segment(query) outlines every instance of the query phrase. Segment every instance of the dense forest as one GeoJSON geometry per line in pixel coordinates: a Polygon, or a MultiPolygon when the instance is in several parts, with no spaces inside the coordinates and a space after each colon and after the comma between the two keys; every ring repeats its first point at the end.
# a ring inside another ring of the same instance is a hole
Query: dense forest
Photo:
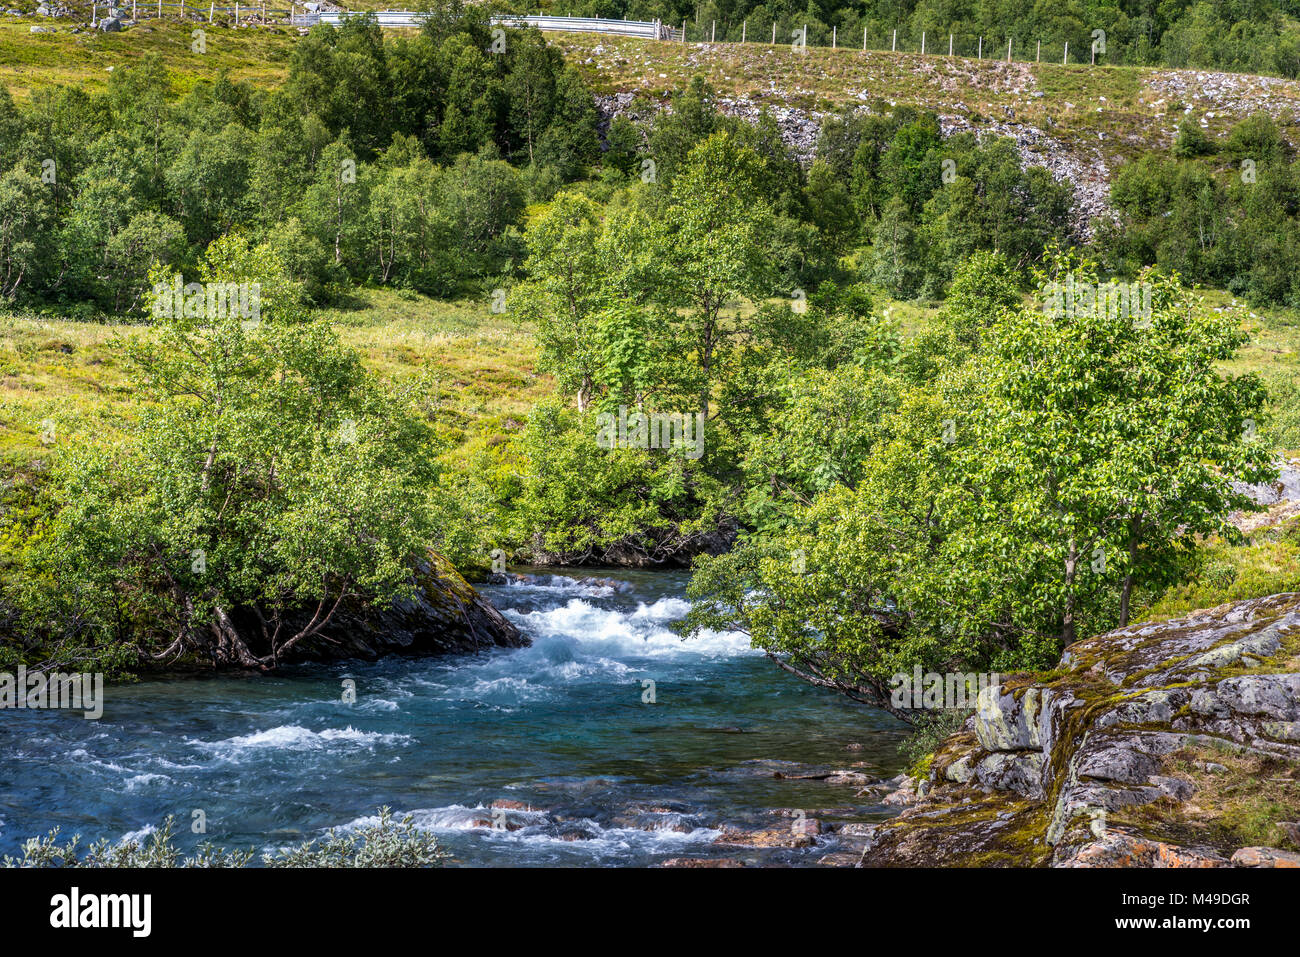
{"type": "MultiPolygon", "coordinates": [[[[0,293],[15,307],[62,316],[153,324],[154,337],[123,342],[141,415],[124,434],[56,451],[50,468],[10,484],[0,556],[8,660],[74,660],[119,672],[179,659],[268,667],[348,602],[385,602],[410,591],[412,567],[431,546],[467,572],[487,570],[490,555],[558,563],[694,567],[687,632],[738,627],[800,675],[882,705],[886,678],[904,665],[973,670],[1048,666],[1071,640],[1120,624],[1195,568],[1203,540],[1236,535],[1226,516],[1249,504],[1233,482],[1267,479],[1277,447],[1296,448],[1295,390],[1269,393],[1258,375],[1221,372],[1245,340],[1231,314],[1205,309],[1183,281],[1214,283],[1258,302],[1300,304],[1300,185],[1287,143],[1268,117],[1249,118],[1218,142],[1188,122],[1172,151],[1124,166],[1114,184],[1115,215],[1081,243],[1069,184],[1022,162],[1010,139],[943,134],[934,114],[879,102],[825,122],[812,164],[801,166],[766,113],[753,125],[722,114],[702,79],[684,84],[654,122],[601,121],[585,83],[535,31],[513,31],[497,51],[485,18],[449,4],[416,35],[385,40],[371,20],[315,29],[294,47],[287,82],[269,93],[221,77],[171,101],[157,60],[114,73],[103,96],[69,88],[38,92],[22,107],[0,95],[0,293]],[[318,311],[364,285],[480,299],[530,330],[555,390],[519,427],[472,434],[430,404],[419,380],[388,381],[367,370],[318,311]],[[259,321],[155,309],[159,290],[191,277],[260,287],[259,321]],[[630,413],[695,420],[699,442],[596,442],[601,425],[630,413]],[[1113,275],[1146,288],[1140,319],[1094,300],[1045,314],[1044,288],[1102,288],[1113,275]],[[934,324],[909,332],[883,302],[919,298],[943,303],[934,324]]],[[[1164,54],[1184,14],[1126,27],[1137,61],[1164,54]]]]}

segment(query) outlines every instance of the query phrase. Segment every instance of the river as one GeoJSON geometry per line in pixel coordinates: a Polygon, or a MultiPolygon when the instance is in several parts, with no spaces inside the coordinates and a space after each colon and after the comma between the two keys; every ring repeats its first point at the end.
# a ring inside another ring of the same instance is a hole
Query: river
{"type": "Polygon", "coordinates": [[[70,712],[11,710],[0,719],[0,853],[15,853],[23,840],[57,826],[84,839],[147,834],[170,814],[179,822],[177,843],[188,851],[202,839],[231,848],[271,850],[364,822],[383,804],[433,830],[456,863],[467,865],[651,865],[675,857],[729,857],[761,864],[811,864],[844,848],[832,832],[805,848],[730,847],[715,843],[724,830],[788,828],[792,812],[833,824],[881,819],[889,812],[856,787],[776,776],[848,768],[878,777],[901,771],[899,721],[782,673],[739,634],[709,634],[684,642],[667,627],[687,610],[684,574],[614,571],[615,584],[535,571],[524,582],[481,589],[533,642],[531,647],[463,657],[296,666],[269,676],[152,680],[108,687],[103,718],[92,722],[70,712]],[[206,817],[206,835],[190,833],[195,809],[206,817]],[[348,679],[355,683],[356,701],[344,702],[348,679]],[[491,805],[508,803],[510,809],[493,820],[491,805]]]}

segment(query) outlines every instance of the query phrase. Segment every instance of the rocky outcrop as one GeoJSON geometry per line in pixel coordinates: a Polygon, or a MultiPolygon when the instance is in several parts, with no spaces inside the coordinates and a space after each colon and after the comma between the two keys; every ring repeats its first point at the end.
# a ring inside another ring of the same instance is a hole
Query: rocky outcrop
{"type": "Polygon", "coordinates": [[[963,730],[942,742],[918,788],[921,797],[894,819],[872,827],[863,856],[864,865],[980,865],[1261,867],[1300,865],[1300,657],[1300,594],[1288,593],[1227,605],[1177,620],[1134,625],[1070,645],[1055,672],[1037,679],[1019,678],[986,689],[963,730]]]}
{"type": "MultiPolygon", "coordinates": [[[[1023,169],[1041,165],[1056,181],[1067,181],[1075,193],[1075,202],[1071,204],[1071,229],[1076,238],[1085,240],[1091,237],[1095,219],[1109,215],[1109,173],[1104,156],[1096,149],[1084,151],[1069,148],[1043,131],[1025,123],[982,120],[976,124],[965,114],[939,112],[937,117],[944,137],[959,133],[973,133],[981,140],[993,137],[1006,137],[1014,141],[1023,169]]],[[[814,158],[822,124],[829,114],[743,97],[718,97],[715,104],[721,113],[756,124],[763,110],[773,117],[785,145],[803,166],[809,166],[814,158]]],[[[652,122],[657,112],[672,113],[669,100],[649,101],[630,92],[595,96],[602,134],[606,133],[613,118],[621,115],[638,122],[652,122]]]]}
{"type": "MultiPolygon", "coordinates": [[[[415,570],[415,590],[413,596],[379,607],[359,600],[342,606],[323,630],[295,646],[280,664],[350,658],[373,659],[392,654],[424,655],[478,652],[496,647],[522,647],[530,641],[488,602],[442,557],[430,552],[429,560],[415,570]]],[[[285,630],[301,628],[312,616],[306,609],[286,622],[285,630]]]]}

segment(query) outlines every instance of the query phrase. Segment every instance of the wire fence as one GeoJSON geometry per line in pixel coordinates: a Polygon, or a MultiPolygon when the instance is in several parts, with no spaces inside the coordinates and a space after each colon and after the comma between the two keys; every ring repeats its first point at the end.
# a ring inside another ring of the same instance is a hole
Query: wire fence
{"type": "Polygon", "coordinates": [[[914,32],[894,29],[882,31],[859,27],[841,29],[837,26],[810,25],[792,21],[741,21],[737,24],[726,24],[715,21],[695,22],[684,20],[674,28],[674,41],[690,43],[744,43],[786,47],[796,51],[808,47],[931,55],[986,60],[1080,64],[1101,64],[1106,62],[1106,40],[1101,30],[1082,46],[1061,41],[1045,41],[1018,34],[984,35],[977,34],[914,32]]]}
{"type": "MultiPolygon", "coordinates": [[[[1077,64],[1105,63],[1106,46],[1104,33],[1081,47],[1058,41],[1042,41],[1018,35],[987,35],[846,29],[782,21],[728,23],[683,21],[679,24],[597,18],[518,15],[492,16],[493,24],[510,27],[530,26],[544,31],[592,33],[628,36],[673,43],[708,44],[745,44],[785,47],[797,52],[810,47],[945,56],[983,60],[1077,64]]],[[[373,16],[382,28],[419,27],[425,15],[417,11],[315,12],[293,1],[287,6],[269,6],[263,2],[191,4],[178,0],[129,0],[92,3],[61,3],[56,6],[97,23],[110,17],[123,20],[170,19],[253,26],[284,25],[306,28],[321,24],[337,26],[350,17],[373,16]]]]}

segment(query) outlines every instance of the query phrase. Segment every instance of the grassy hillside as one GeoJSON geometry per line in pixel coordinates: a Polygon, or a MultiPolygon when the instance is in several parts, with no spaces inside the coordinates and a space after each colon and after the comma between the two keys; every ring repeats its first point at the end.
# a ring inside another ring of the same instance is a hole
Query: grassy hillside
{"type": "Polygon", "coordinates": [[[1168,145],[1186,108],[1206,117],[1208,131],[1220,131],[1259,109],[1291,121],[1300,107],[1300,84],[1279,79],[1145,68],[1023,63],[901,53],[811,48],[797,54],[787,45],[650,43],[634,39],[565,34],[551,38],[584,72],[597,93],[634,92],[653,97],[665,95],[687,77],[702,73],[723,97],[745,98],[758,104],[828,112],[849,104],[883,100],[927,107],[943,114],[966,114],[975,124],[1008,123],[1032,125],[1067,143],[1095,149],[1108,157],[1168,145]]]}
{"type": "Polygon", "coordinates": [[[202,24],[206,34],[206,54],[191,52],[191,32],[200,24],[175,21],[146,21],[121,33],[102,33],[83,28],[78,34],[71,32],[81,26],[70,19],[0,16],[0,80],[17,100],[26,99],[34,88],[63,84],[78,85],[92,92],[104,88],[111,70],[125,68],[145,54],[157,53],[175,77],[173,93],[182,94],[198,78],[214,78],[223,68],[235,79],[246,79],[262,86],[277,83],[286,76],[289,51],[298,31],[287,27],[230,27],[202,24]],[[31,34],[33,25],[53,29],[53,33],[31,34]]]}
{"type": "MultiPolygon", "coordinates": [[[[1242,117],[1261,110],[1292,122],[1300,113],[1300,83],[1273,78],[1132,67],[1069,65],[853,50],[814,48],[796,54],[787,44],[714,44],[651,42],[634,38],[554,33],[547,38],[571,58],[597,93],[631,92],[660,99],[694,75],[703,74],[721,95],[779,107],[821,112],[878,99],[921,106],[949,115],[963,115],[976,125],[1007,124],[1034,126],[1062,142],[1109,158],[1169,144],[1185,110],[1190,107],[1212,133],[1223,130],[1242,117]]],[[[0,79],[16,98],[25,98],[36,87],[63,83],[102,88],[110,70],[125,67],[145,53],[156,52],[177,76],[175,93],[181,93],[197,78],[211,78],[224,68],[234,77],[269,86],[285,77],[289,51],[299,32],[294,28],[146,21],[122,33],[72,32],[78,25],[70,20],[6,16],[0,19],[0,79]],[[206,54],[191,53],[191,31],[200,25],[206,32],[206,54]],[[54,29],[50,34],[30,34],[32,25],[54,29]]]]}
{"type": "MultiPolygon", "coordinates": [[[[455,428],[472,429],[476,424],[523,415],[548,389],[547,379],[534,374],[535,351],[531,335],[505,316],[493,315],[484,302],[445,303],[387,290],[365,290],[349,308],[328,310],[344,341],[358,350],[368,368],[391,380],[421,374],[431,378],[438,420],[455,428]]],[[[0,473],[11,477],[42,468],[50,444],[124,428],[139,411],[138,400],[131,397],[116,341],[150,334],[148,327],[65,321],[9,314],[0,316],[0,473]]]]}

